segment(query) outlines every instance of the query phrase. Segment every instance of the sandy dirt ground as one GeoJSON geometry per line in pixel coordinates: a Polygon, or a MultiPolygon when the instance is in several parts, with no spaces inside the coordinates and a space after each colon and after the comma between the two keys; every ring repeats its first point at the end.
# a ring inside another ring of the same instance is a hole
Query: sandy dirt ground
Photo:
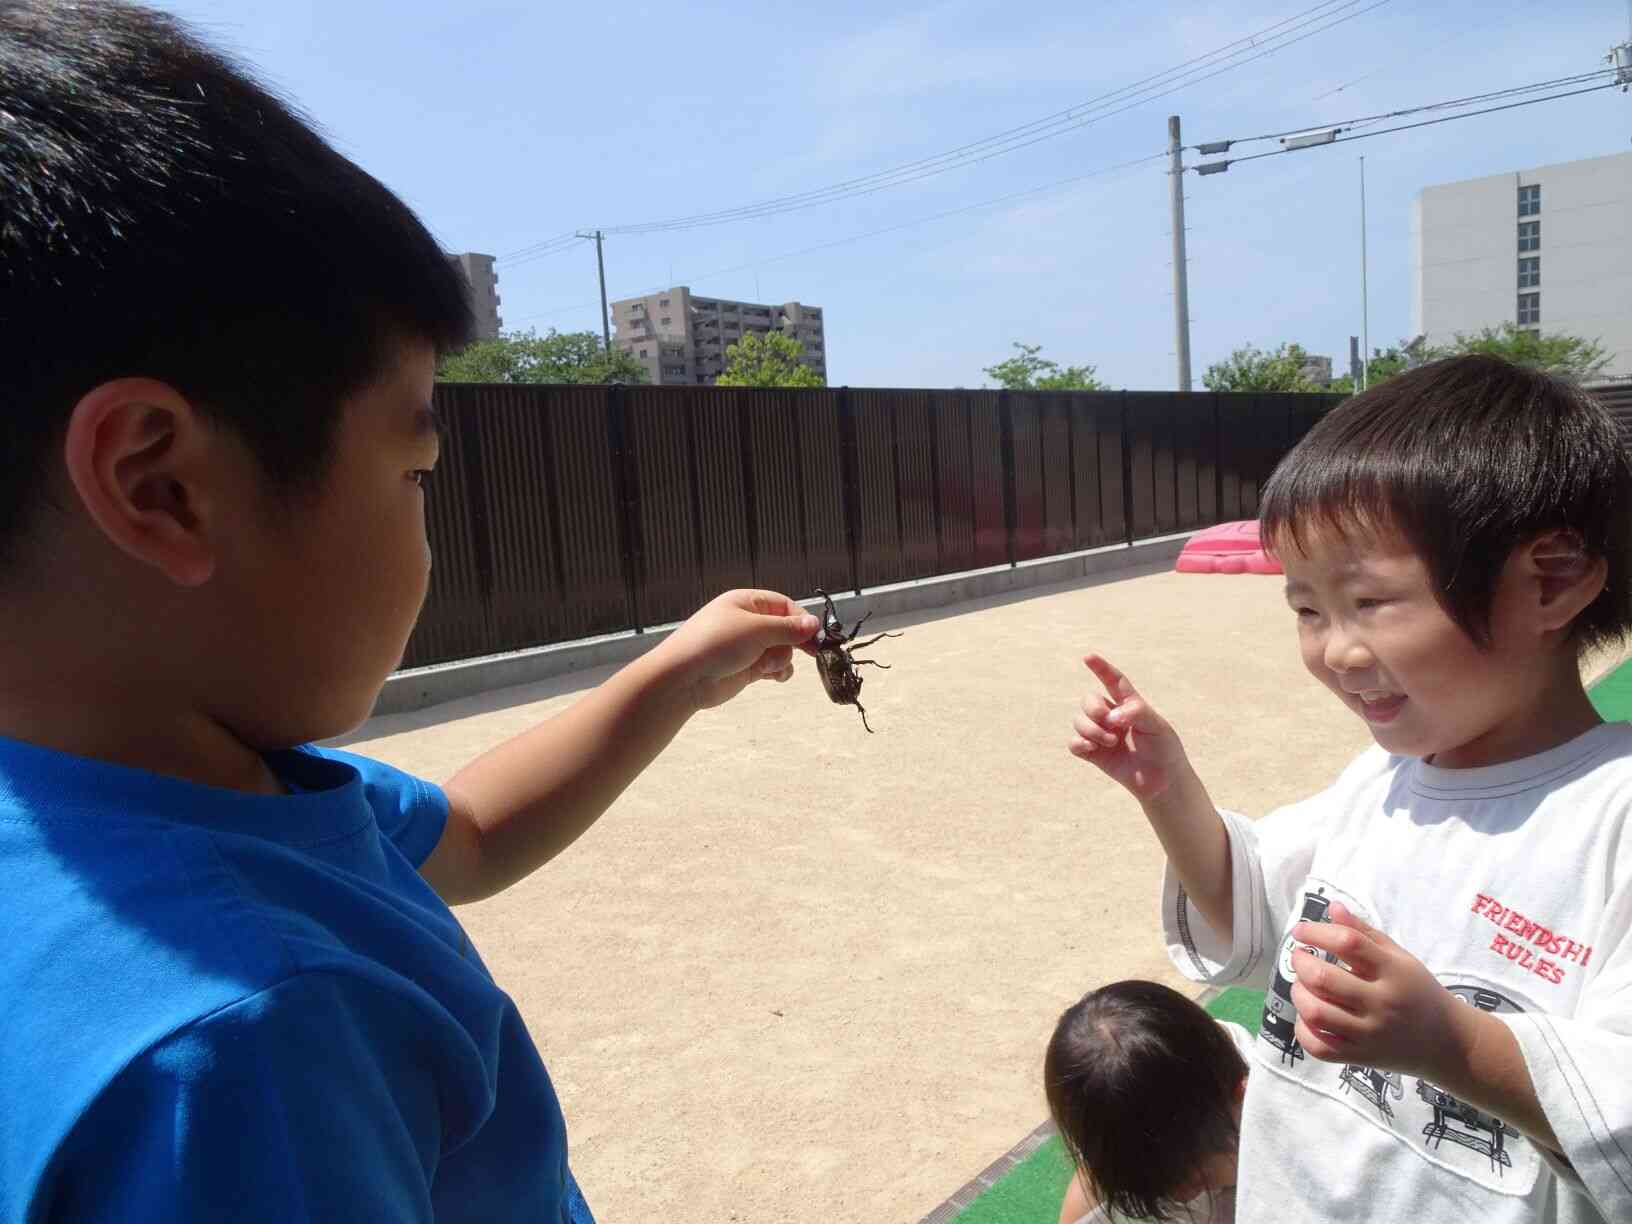
{"type": "MultiPolygon", "coordinates": [[[[1185,985],[1167,966],[1157,923],[1160,850],[1133,801],[1065,750],[1071,716],[1091,681],[1079,658],[1089,648],[1108,654],[1180,729],[1216,803],[1255,815],[1324,787],[1370,737],[1302,668],[1278,578],[1142,572],[879,622],[906,635],[870,651],[894,670],[866,670],[864,698],[876,734],[866,735],[855,711],[829,704],[808,658],[789,685],[758,684],[729,706],[702,715],[591,831],[565,855],[499,897],[459,912],[497,979],[514,995],[553,1074],[568,1120],[573,1166],[600,1221],[915,1222],[1044,1119],[1040,1057],[1059,1010],[1096,984],[1137,975],[1185,985]]],[[[349,745],[440,782],[481,750],[563,708],[604,670],[372,721],[349,745]]]]}

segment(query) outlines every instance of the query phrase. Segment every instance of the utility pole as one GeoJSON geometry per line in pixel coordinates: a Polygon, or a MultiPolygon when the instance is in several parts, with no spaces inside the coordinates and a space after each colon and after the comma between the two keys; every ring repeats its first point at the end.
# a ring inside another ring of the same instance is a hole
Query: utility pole
{"type": "Polygon", "coordinates": [[[1628,0],[1629,41],[1613,46],[1606,58],[1616,69],[1615,83],[1619,84],[1623,93],[1632,88],[1632,0],[1628,0]]]}
{"type": "Polygon", "coordinates": [[[1175,115],[1168,118],[1172,239],[1174,280],[1176,349],[1178,386],[1180,393],[1192,390],[1184,206],[1184,187],[1180,135],[1180,117],[1175,115]]]}
{"type": "Polygon", "coordinates": [[[598,266],[604,340],[606,351],[610,354],[610,327],[604,268],[603,245],[603,233],[597,229],[593,234],[580,232],[576,235],[587,240],[591,238],[595,241],[598,266]]]}
{"type": "Polygon", "coordinates": [[[1369,357],[1371,350],[1369,342],[1369,301],[1367,281],[1367,238],[1364,159],[1362,155],[1359,159],[1360,170],[1361,257],[1362,267],[1362,352],[1360,389],[1365,390],[1369,384],[1369,357]]]}

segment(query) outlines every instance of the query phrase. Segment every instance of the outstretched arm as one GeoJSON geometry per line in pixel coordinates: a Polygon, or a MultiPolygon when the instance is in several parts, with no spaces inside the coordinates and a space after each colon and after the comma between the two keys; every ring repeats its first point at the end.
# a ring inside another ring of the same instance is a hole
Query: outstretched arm
{"type": "Polygon", "coordinates": [[[1084,699],[1069,747],[1072,754],[1097,766],[1138,800],[1190,902],[1223,941],[1230,941],[1233,931],[1233,890],[1229,841],[1225,826],[1187,756],[1177,732],[1133,686],[1124,674],[1101,655],[1090,654],[1083,660],[1105,689],[1084,699]]]}
{"type": "Polygon", "coordinates": [[[420,871],[450,905],[486,898],[531,873],[577,839],[663,750],[694,713],[728,701],[757,679],[784,681],[792,675],[792,650],[815,635],[817,620],[784,595],[768,591],[740,590],[726,593],[705,606],[661,644],[553,718],[479,756],[445,785],[450,815],[440,841],[420,871]]]}

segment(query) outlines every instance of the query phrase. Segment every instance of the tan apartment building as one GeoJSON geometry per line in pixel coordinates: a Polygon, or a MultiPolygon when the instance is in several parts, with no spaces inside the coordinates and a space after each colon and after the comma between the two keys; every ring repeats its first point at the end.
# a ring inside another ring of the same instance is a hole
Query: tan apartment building
{"type": "Polygon", "coordinates": [[[679,286],[643,297],[618,300],[612,304],[614,343],[644,365],[652,385],[711,385],[725,368],[725,351],[745,334],[777,331],[798,340],[802,346],[801,362],[827,382],[823,310],[793,301],[776,305],[708,298],[692,294],[688,287],[679,286]]]}
{"type": "Polygon", "coordinates": [[[502,319],[499,313],[501,299],[497,289],[498,276],[494,269],[495,257],[487,254],[468,252],[448,256],[449,260],[460,272],[467,286],[467,297],[475,323],[474,340],[489,340],[498,338],[502,327],[502,319]]]}

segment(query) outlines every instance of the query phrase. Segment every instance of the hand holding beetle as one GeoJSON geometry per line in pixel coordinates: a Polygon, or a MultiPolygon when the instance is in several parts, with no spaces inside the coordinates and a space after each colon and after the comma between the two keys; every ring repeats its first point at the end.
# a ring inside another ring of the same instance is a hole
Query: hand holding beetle
{"type": "Polygon", "coordinates": [[[1067,748],[1074,756],[1094,764],[1143,803],[1162,795],[1188,761],[1178,734],[1134,688],[1123,673],[1100,655],[1088,654],[1083,661],[1104,687],[1105,695],[1091,694],[1083,700],[1073,724],[1074,734],[1067,748]]]}
{"type": "Polygon", "coordinates": [[[673,671],[689,701],[699,710],[715,707],[729,701],[755,680],[787,681],[793,673],[792,651],[810,640],[820,626],[817,619],[783,594],[762,590],[734,590],[723,593],[693,615],[652,653],[673,671]]]}
{"type": "Polygon", "coordinates": [[[1323,1061],[1358,1064],[1439,1081],[1463,1062],[1476,1040],[1482,1013],[1463,1004],[1437,981],[1424,965],[1385,934],[1363,923],[1338,901],[1329,908],[1330,923],[1299,922],[1292,934],[1300,946],[1291,955],[1296,978],[1290,998],[1297,1012],[1296,1038],[1310,1056],[1323,1061]],[[1343,964],[1331,963],[1306,950],[1303,944],[1336,956],[1343,964]]]}

